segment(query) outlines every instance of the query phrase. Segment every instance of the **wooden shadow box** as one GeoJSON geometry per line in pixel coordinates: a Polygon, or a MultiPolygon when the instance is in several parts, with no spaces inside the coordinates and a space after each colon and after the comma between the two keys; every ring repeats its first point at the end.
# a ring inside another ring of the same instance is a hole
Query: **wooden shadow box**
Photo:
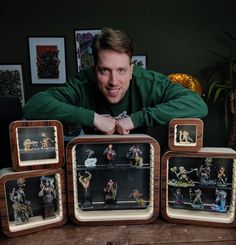
{"type": "Polygon", "coordinates": [[[54,120],[26,121],[15,121],[11,123],[9,127],[10,135],[10,139],[12,155],[12,161],[13,167],[16,171],[20,171],[42,169],[53,169],[60,168],[64,163],[64,149],[63,128],[62,124],[58,121],[54,120]]]}
{"type": "Polygon", "coordinates": [[[152,138],[146,135],[129,135],[125,136],[118,135],[106,136],[102,135],[96,136],[91,135],[78,137],[70,141],[67,147],[67,160],[69,216],[75,224],[83,225],[94,224],[139,224],[150,223],[157,219],[159,211],[159,177],[160,153],[159,144],[152,138]]]}
{"type": "Polygon", "coordinates": [[[168,145],[170,150],[175,151],[182,151],[187,152],[185,151],[195,152],[199,151],[202,147],[203,143],[203,123],[201,119],[195,118],[175,118],[177,119],[172,119],[169,124],[169,132],[168,145]]]}
{"type": "Polygon", "coordinates": [[[236,225],[235,205],[236,187],[236,152],[229,148],[203,148],[198,152],[184,152],[186,153],[170,151],[164,154],[162,158],[162,176],[161,211],[163,216],[166,220],[174,223],[193,224],[215,226],[230,227],[236,225]]]}
{"type": "Polygon", "coordinates": [[[0,205],[2,229],[4,234],[9,237],[13,237],[47,229],[53,227],[61,226],[67,221],[67,212],[65,188],[65,181],[64,183],[65,175],[62,169],[31,170],[33,171],[16,172],[11,168],[5,168],[0,171],[0,205]]]}

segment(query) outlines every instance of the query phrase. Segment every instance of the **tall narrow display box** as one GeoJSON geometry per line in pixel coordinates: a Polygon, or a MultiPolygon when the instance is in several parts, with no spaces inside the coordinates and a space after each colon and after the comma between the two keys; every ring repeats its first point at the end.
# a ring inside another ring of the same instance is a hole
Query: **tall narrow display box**
{"type": "Polygon", "coordinates": [[[37,121],[35,120],[33,121],[15,121],[11,123],[9,128],[10,134],[10,138],[12,154],[12,159],[13,167],[16,171],[20,171],[42,169],[53,169],[60,168],[64,163],[64,149],[63,128],[62,124],[56,120],[41,120],[37,121]]]}
{"type": "Polygon", "coordinates": [[[61,225],[65,223],[67,219],[65,184],[64,180],[65,178],[63,169],[55,169],[37,170],[16,172],[11,168],[7,168],[0,171],[0,205],[2,226],[3,232],[6,236],[13,237],[34,232],[61,225]]]}
{"type": "Polygon", "coordinates": [[[162,214],[165,219],[171,222],[189,224],[193,224],[228,227],[236,225],[235,211],[236,181],[236,160],[236,153],[234,150],[227,148],[202,148],[199,152],[176,152],[172,151],[165,153],[162,159],[162,189],[161,198],[162,214]]]}
{"type": "Polygon", "coordinates": [[[159,145],[154,139],[146,135],[134,135],[122,136],[118,135],[106,136],[84,136],[78,137],[69,142],[67,149],[67,163],[69,203],[69,215],[75,224],[85,225],[90,224],[129,224],[148,223],[153,222],[157,218],[159,211],[159,164],[160,152],[159,145]]]}
{"type": "Polygon", "coordinates": [[[175,118],[177,119],[172,119],[169,124],[169,136],[168,141],[169,149],[173,151],[195,152],[199,151],[202,147],[203,143],[203,123],[201,119],[195,118],[175,118]]]}

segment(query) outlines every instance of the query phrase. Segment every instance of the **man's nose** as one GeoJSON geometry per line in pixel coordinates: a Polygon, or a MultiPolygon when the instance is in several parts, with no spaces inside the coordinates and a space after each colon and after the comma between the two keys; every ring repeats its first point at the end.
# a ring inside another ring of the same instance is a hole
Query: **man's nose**
{"type": "Polygon", "coordinates": [[[115,72],[111,72],[110,75],[110,79],[109,83],[113,85],[113,86],[117,84],[118,80],[117,74],[115,72]]]}

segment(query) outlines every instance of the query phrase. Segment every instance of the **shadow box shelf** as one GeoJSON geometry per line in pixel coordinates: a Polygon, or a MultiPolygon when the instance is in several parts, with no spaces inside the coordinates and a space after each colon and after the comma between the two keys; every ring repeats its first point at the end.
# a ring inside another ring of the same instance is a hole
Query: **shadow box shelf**
{"type": "Polygon", "coordinates": [[[15,121],[11,123],[9,127],[10,135],[10,139],[12,155],[12,160],[13,168],[17,171],[21,171],[41,169],[54,169],[62,167],[64,163],[64,149],[63,128],[62,124],[56,120],[45,120],[35,121],[37,120],[29,121],[25,121],[15,121]]]}
{"type": "Polygon", "coordinates": [[[203,143],[203,125],[204,127],[202,120],[197,118],[175,118],[177,119],[172,119],[169,123],[169,132],[168,145],[170,150],[175,151],[182,151],[187,152],[185,151],[195,152],[199,151],[202,147],[203,143]]]}
{"type": "Polygon", "coordinates": [[[66,148],[67,166],[69,215],[73,222],[80,225],[95,224],[124,224],[151,223],[157,218],[159,211],[159,177],[160,153],[159,144],[152,138],[146,135],[128,135],[96,136],[91,135],[78,137],[70,141],[66,148]]]}
{"type": "Polygon", "coordinates": [[[14,168],[5,168],[0,171],[0,205],[2,229],[4,234],[9,237],[14,237],[62,225],[67,221],[67,206],[65,188],[65,175],[63,169],[54,169],[36,170],[17,172],[12,169],[14,168]]]}
{"type": "Polygon", "coordinates": [[[228,227],[236,225],[235,211],[236,183],[236,152],[229,148],[204,148],[197,152],[178,152],[170,151],[164,154],[162,158],[162,176],[161,210],[164,218],[168,221],[176,223],[191,224],[228,227]]]}

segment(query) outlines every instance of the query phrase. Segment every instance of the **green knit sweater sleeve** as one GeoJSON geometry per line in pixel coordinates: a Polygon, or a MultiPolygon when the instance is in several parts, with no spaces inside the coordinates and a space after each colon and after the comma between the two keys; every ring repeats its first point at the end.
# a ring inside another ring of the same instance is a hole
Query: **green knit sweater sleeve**
{"type": "Polygon", "coordinates": [[[131,114],[131,118],[135,128],[142,126],[155,126],[155,124],[161,124],[163,125],[169,123],[170,120],[174,118],[202,118],[206,116],[208,112],[207,106],[203,99],[197,94],[189,90],[178,84],[173,83],[165,76],[159,73],[146,71],[142,71],[138,70],[133,82],[132,93],[138,95],[136,102],[132,104],[133,109],[133,113],[131,114]],[[138,102],[138,100],[142,102],[138,102]]]}
{"type": "Polygon", "coordinates": [[[23,114],[25,119],[36,120],[58,120],[64,123],[73,125],[77,125],[93,127],[94,116],[94,112],[91,108],[90,104],[89,99],[83,99],[86,97],[90,98],[93,96],[87,92],[92,90],[87,89],[88,84],[87,86],[86,82],[79,81],[75,78],[68,81],[65,86],[61,87],[52,88],[48,90],[38,93],[31,97],[29,101],[26,104],[23,109],[23,114]]]}

